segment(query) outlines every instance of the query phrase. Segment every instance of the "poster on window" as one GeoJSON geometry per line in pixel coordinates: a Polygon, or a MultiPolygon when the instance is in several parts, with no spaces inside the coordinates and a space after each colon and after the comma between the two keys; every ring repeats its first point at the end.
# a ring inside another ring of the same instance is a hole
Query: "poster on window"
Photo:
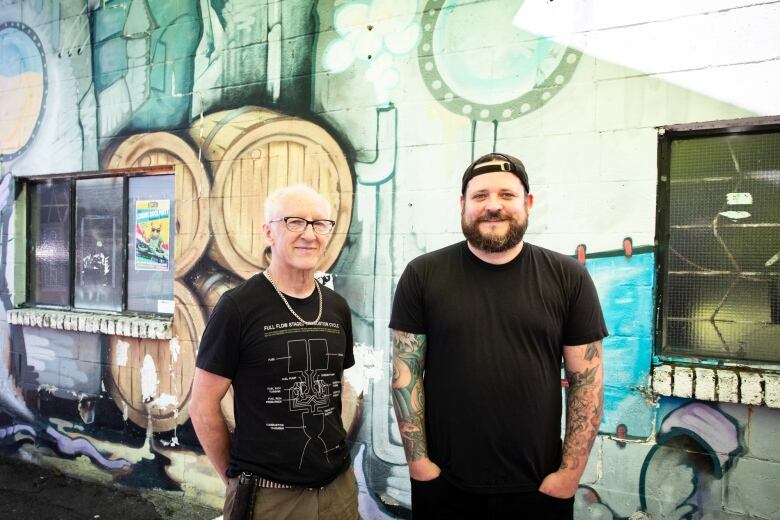
{"type": "Polygon", "coordinates": [[[170,262],[169,248],[170,230],[170,200],[136,200],[135,220],[136,224],[135,233],[136,237],[135,244],[135,271],[168,271],[170,262]]]}

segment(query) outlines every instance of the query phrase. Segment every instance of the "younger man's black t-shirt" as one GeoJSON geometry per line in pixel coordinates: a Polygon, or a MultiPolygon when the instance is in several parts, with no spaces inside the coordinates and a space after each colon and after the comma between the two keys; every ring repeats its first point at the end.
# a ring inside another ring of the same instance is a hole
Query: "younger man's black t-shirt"
{"type": "Polygon", "coordinates": [[[464,490],[490,493],[534,491],[545,477],[558,469],[561,458],[561,372],[563,347],[590,343],[608,335],[596,291],[585,268],[569,257],[526,243],[517,257],[505,265],[492,265],[477,258],[463,242],[421,256],[410,262],[398,282],[389,326],[395,330],[426,335],[427,345],[424,376],[426,423],[429,458],[441,467],[443,477],[464,490]]]}

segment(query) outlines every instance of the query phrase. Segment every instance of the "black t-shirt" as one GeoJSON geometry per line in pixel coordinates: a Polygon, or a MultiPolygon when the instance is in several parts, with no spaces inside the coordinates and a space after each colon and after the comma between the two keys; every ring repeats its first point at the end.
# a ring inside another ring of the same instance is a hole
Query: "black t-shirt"
{"type": "Polygon", "coordinates": [[[424,378],[428,451],[430,458],[441,467],[443,476],[455,486],[474,492],[518,492],[536,490],[545,476],[557,470],[561,460],[561,373],[563,345],[583,345],[608,335],[596,291],[587,271],[572,258],[526,243],[517,257],[505,265],[493,265],[478,259],[463,242],[421,256],[410,262],[399,281],[394,300],[390,328],[428,337],[424,378]]]}
{"type": "MultiPolygon", "coordinates": [[[[321,287],[323,298],[323,315],[316,325],[304,325],[292,315],[265,276],[256,275],[223,295],[211,315],[199,347],[196,366],[209,372],[231,379],[234,391],[235,431],[232,438],[228,476],[235,476],[245,470],[279,483],[316,487],[329,483],[350,464],[341,417],[341,372],[354,364],[351,313],[345,300],[327,287],[321,287]]],[[[319,298],[316,290],[309,297],[302,299],[286,296],[291,306],[304,319],[313,321],[318,311],[319,298]]]]}

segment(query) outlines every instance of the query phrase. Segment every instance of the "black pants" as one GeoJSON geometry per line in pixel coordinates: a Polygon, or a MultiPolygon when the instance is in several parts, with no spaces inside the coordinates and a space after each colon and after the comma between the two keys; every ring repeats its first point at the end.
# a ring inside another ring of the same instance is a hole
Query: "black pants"
{"type": "Polygon", "coordinates": [[[504,493],[492,494],[467,492],[453,486],[442,477],[429,481],[423,482],[412,480],[411,483],[413,520],[429,520],[486,519],[572,520],[574,499],[558,499],[536,491],[516,493],[504,493]]]}

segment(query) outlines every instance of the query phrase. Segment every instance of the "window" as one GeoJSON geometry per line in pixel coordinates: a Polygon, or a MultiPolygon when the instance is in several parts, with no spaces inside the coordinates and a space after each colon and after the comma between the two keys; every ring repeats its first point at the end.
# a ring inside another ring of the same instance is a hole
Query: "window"
{"type": "Polygon", "coordinates": [[[174,175],[163,175],[93,174],[29,180],[29,208],[28,303],[37,306],[53,306],[94,311],[131,312],[161,314],[173,314],[173,257],[174,175]]]}
{"type": "Polygon", "coordinates": [[[659,147],[658,281],[659,297],[656,351],[660,356],[775,363],[780,362],[780,119],[747,120],[686,127],[670,127],[661,132],[659,147]]]}

